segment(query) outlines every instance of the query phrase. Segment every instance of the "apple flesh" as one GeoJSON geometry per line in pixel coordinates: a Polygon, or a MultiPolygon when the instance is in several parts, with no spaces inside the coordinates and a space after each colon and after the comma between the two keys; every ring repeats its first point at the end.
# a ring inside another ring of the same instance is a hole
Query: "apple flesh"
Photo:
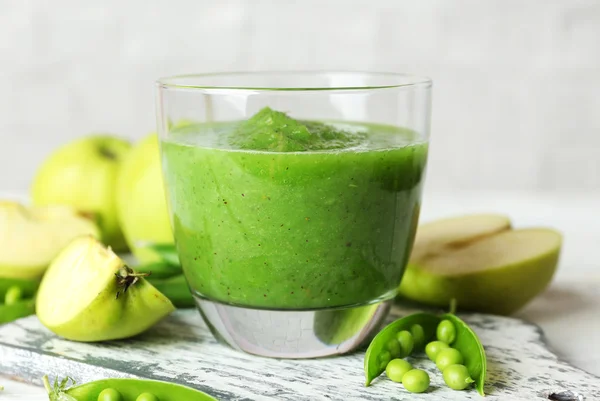
{"type": "Polygon", "coordinates": [[[89,235],[98,237],[100,233],[94,222],[80,215],[73,209],[67,206],[52,206],[26,207],[16,202],[8,201],[0,201],[0,277],[19,279],[39,279],[55,256],[75,238],[82,235],[89,235]]]}
{"type": "Polygon", "coordinates": [[[117,192],[116,196],[119,221],[130,249],[141,263],[149,263],[159,261],[160,257],[150,249],[143,246],[148,243],[173,244],[174,241],[170,223],[162,174],[158,138],[156,134],[150,134],[131,150],[121,167],[117,182],[117,192]]]}
{"type": "Polygon", "coordinates": [[[36,300],[36,313],[42,324],[57,335],[70,340],[84,342],[104,341],[131,337],[144,332],[175,309],[173,303],[142,277],[127,273],[128,269],[125,264],[111,249],[105,247],[93,237],[82,237],[76,239],[63,250],[52,263],[41,281],[36,300]]]}
{"type": "Polygon", "coordinates": [[[437,221],[419,227],[410,260],[399,289],[400,296],[426,304],[443,307],[448,307],[452,299],[456,300],[459,309],[504,315],[508,315],[515,312],[544,290],[551,281],[558,263],[562,241],[562,235],[555,230],[544,228],[511,229],[509,218],[493,215],[475,215],[437,221]]]}
{"type": "Polygon", "coordinates": [[[126,244],[118,222],[115,197],[116,183],[119,166],[130,148],[129,142],[109,135],[91,135],[74,141],[59,148],[44,161],[38,171],[31,189],[32,202],[36,205],[47,205],[58,204],[71,206],[82,212],[91,214],[95,216],[102,233],[102,240],[116,250],[126,250],[126,244]]]}

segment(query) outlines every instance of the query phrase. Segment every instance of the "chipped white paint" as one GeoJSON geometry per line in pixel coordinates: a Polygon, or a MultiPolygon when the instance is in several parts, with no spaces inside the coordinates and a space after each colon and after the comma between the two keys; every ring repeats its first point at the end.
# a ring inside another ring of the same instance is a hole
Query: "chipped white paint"
{"type": "MultiPolygon", "coordinates": [[[[140,338],[96,344],[75,343],[60,339],[42,327],[34,316],[0,327],[0,373],[13,376],[38,384],[42,375],[72,375],[79,383],[106,377],[139,377],[172,381],[192,386],[209,393],[222,400],[455,400],[481,399],[475,391],[457,392],[447,388],[435,366],[425,358],[415,359],[413,365],[428,370],[432,383],[429,393],[420,395],[408,394],[400,385],[390,381],[383,375],[367,388],[363,386],[363,351],[341,357],[316,360],[281,360],[262,358],[237,352],[216,342],[195,310],[179,310],[140,338]]],[[[473,314],[462,316],[479,334],[488,355],[487,400],[543,400],[552,392],[571,390],[584,394],[587,400],[600,400],[600,379],[558,360],[546,347],[539,329],[518,319],[473,314]]],[[[412,311],[395,309],[389,320],[412,311]]]]}

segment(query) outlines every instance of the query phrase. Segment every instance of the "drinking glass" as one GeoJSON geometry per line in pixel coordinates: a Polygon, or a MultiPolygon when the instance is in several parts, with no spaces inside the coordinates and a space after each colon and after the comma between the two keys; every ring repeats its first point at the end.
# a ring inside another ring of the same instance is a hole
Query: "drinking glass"
{"type": "Polygon", "coordinates": [[[371,338],[390,310],[411,251],[418,222],[430,130],[431,81],[423,77],[393,73],[307,72],[256,72],[189,75],[164,78],[157,81],[157,117],[164,182],[175,243],[187,281],[204,320],[217,339],[239,350],[262,356],[285,358],[312,358],[349,352],[371,338]]]}

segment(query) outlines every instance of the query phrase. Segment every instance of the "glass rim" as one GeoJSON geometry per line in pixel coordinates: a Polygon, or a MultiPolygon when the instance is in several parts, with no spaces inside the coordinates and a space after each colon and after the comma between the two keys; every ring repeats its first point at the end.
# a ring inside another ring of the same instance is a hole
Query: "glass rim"
{"type": "Polygon", "coordinates": [[[207,91],[215,90],[238,91],[262,91],[266,92],[273,91],[293,91],[297,92],[304,91],[365,91],[385,89],[416,87],[423,87],[428,88],[432,86],[432,80],[428,77],[406,73],[351,70],[266,70],[262,71],[237,71],[174,75],[158,78],[155,83],[160,89],[181,89],[207,91]],[[318,86],[253,86],[219,85],[181,83],[191,80],[198,80],[223,77],[261,76],[276,75],[282,76],[297,74],[315,76],[338,75],[389,78],[391,82],[385,85],[378,85],[318,86]]]}

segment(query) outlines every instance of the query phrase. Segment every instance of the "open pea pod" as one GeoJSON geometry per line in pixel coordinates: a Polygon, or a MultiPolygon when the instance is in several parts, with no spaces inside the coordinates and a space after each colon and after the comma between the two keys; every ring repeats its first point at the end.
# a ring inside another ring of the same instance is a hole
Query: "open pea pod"
{"type": "MultiPolygon", "coordinates": [[[[47,377],[44,377],[44,384],[49,394],[51,400],[86,401],[98,401],[100,393],[108,389],[112,389],[113,396],[116,391],[121,396],[113,399],[121,401],[136,401],[141,394],[148,394],[147,399],[156,399],[160,401],[217,401],[217,399],[201,391],[188,387],[168,382],[142,379],[123,379],[119,378],[99,380],[76,386],[66,387],[68,381],[64,380],[60,383],[55,383],[54,388],[50,387],[47,377]]],[[[112,398],[104,397],[103,399],[107,400],[112,398]]]]}
{"type": "Polygon", "coordinates": [[[9,305],[5,304],[0,304],[0,324],[8,323],[23,317],[29,316],[35,313],[35,299],[27,299],[18,301],[9,305]]]}
{"type": "Polygon", "coordinates": [[[191,293],[189,287],[183,274],[181,274],[167,278],[155,279],[153,274],[146,278],[153,286],[170,300],[176,307],[181,308],[193,307],[195,304],[191,293]]]}
{"type": "Polygon", "coordinates": [[[464,359],[464,363],[471,377],[475,382],[475,387],[479,394],[484,396],[484,386],[487,366],[484,348],[475,332],[461,319],[453,314],[449,313],[442,316],[440,318],[449,320],[453,323],[456,330],[456,338],[452,345],[452,347],[460,351],[464,359]]]}
{"type": "Polygon", "coordinates": [[[173,266],[179,266],[181,265],[178,254],[176,248],[174,244],[166,243],[150,243],[145,246],[155,252],[161,259],[163,261],[173,266]]]}
{"type": "Polygon", "coordinates": [[[163,279],[173,277],[181,274],[182,270],[181,266],[177,265],[177,266],[171,264],[163,261],[155,262],[139,265],[132,268],[139,273],[149,273],[151,278],[156,279],[163,279]]]}
{"type": "Polygon", "coordinates": [[[40,280],[32,280],[1,277],[0,278],[0,303],[4,298],[7,291],[12,287],[20,287],[23,297],[28,298],[33,296],[37,290],[39,286],[40,280]]]}
{"type": "Polygon", "coordinates": [[[388,347],[391,341],[396,339],[397,333],[403,330],[410,331],[413,325],[419,324],[423,329],[425,342],[429,341],[435,336],[435,332],[440,319],[438,316],[426,313],[418,313],[406,316],[391,323],[379,332],[372,340],[366,352],[364,360],[364,368],[366,381],[365,385],[369,386],[373,379],[377,377],[385,371],[386,366],[381,358],[381,356],[390,351],[388,347]]]}
{"type": "Polygon", "coordinates": [[[435,339],[437,325],[446,318],[454,324],[456,331],[456,339],[451,345],[461,353],[470,376],[475,382],[475,387],[479,394],[484,396],[484,387],[486,372],[486,358],[484,349],[479,339],[472,329],[463,321],[452,313],[441,315],[426,313],[417,313],[406,316],[391,323],[379,332],[372,340],[365,354],[364,367],[366,382],[365,386],[369,386],[371,382],[385,371],[386,366],[385,362],[389,360],[390,349],[388,347],[391,341],[396,338],[397,333],[403,330],[410,331],[413,326],[418,324],[423,328],[425,343],[435,339]]]}

